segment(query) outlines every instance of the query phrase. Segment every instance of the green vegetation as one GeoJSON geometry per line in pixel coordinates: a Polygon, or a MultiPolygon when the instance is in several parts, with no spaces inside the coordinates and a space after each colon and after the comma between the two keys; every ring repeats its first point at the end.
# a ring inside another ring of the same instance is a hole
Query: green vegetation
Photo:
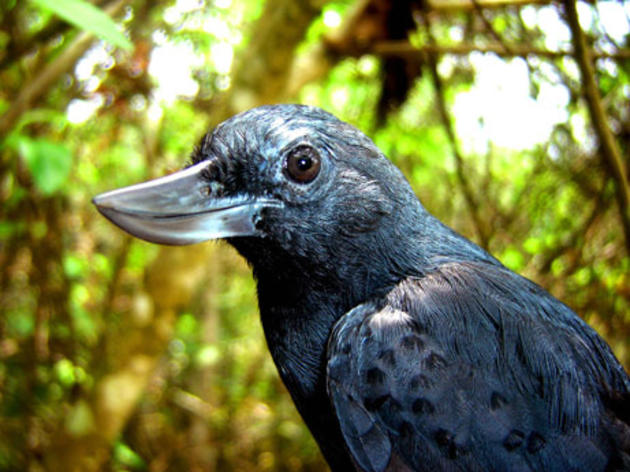
{"type": "Polygon", "coordinates": [[[209,243],[187,248],[161,248],[129,238],[96,213],[89,200],[97,193],[179,169],[207,129],[240,110],[268,102],[296,101],[321,106],[364,130],[405,173],[426,207],[448,224],[490,250],[509,267],[537,281],[577,311],[606,338],[626,367],[630,365],[630,190],[628,172],[630,149],[630,5],[626,2],[539,4],[457,0],[434,0],[412,14],[406,2],[378,2],[382,9],[365,7],[370,2],[267,0],[30,0],[6,0],[0,6],[0,470],[325,470],[325,465],[274,370],[257,316],[254,280],[242,260],[225,244],[209,243]]]}

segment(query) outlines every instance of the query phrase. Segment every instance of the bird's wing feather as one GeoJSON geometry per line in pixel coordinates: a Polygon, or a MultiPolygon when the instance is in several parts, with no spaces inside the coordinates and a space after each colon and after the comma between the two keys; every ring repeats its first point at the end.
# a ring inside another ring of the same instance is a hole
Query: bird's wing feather
{"type": "Polygon", "coordinates": [[[348,312],[336,325],[328,346],[328,390],[347,446],[359,468],[366,471],[382,471],[404,463],[412,470],[599,470],[614,460],[614,447],[607,430],[605,409],[601,397],[606,389],[628,392],[627,377],[605,343],[567,307],[556,300],[537,286],[497,265],[451,263],[438,267],[426,277],[404,280],[383,299],[366,303],[348,312]]]}

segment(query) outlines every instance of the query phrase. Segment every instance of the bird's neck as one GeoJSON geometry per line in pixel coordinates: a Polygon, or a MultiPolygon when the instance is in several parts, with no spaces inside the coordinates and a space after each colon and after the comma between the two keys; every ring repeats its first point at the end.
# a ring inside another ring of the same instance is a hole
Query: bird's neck
{"type": "Polygon", "coordinates": [[[283,380],[298,403],[297,396],[304,397],[325,392],[325,352],[329,335],[335,322],[345,313],[354,307],[372,298],[384,295],[405,276],[418,275],[417,269],[423,266],[415,255],[405,249],[406,242],[398,239],[395,244],[377,247],[367,234],[352,242],[355,251],[343,247],[343,242],[309,257],[299,257],[270,242],[256,239],[243,239],[230,241],[236,248],[252,265],[258,284],[258,299],[262,323],[269,348],[283,380]]]}
{"type": "Polygon", "coordinates": [[[308,397],[320,390],[325,391],[324,379],[325,367],[325,350],[329,334],[335,322],[356,303],[357,297],[352,295],[351,291],[340,286],[333,275],[324,283],[316,277],[309,277],[309,270],[293,264],[283,264],[279,269],[273,270],[274,265],[255,269],[255,274],[258,281],[258,298],[262,324],[271,353],[283,379],[291,393],[303,397],[308,397]]]}
{"type": "Polygon", "coordinates": [[[252,265],[258,282],[258,299],[262,323],[269,348],[277,368],[299,411],[318,442],[329,463],[340,461],[338,470],[351,470],[351,463],[342,446],[343,442],[339,428],[330,429],[338,423],[326,392],[326,348],[333,326],[346,312],[365,301],[386,295],[399,281],[412,276],[421,276],[430,269],[435,259],[451,260],[460,258],[460,254],[468,254],[474,259],[492,258],[485,252],[442,227],[437,232],[443,240],[435,237],[435,228],[413,226],[414,220],[432,224],[440,224],[423,214],[424,218],[406,218],[403,223],[391,223],[377,233],[360,235],[345,248],[343,239],[323,257],[298,257],[271,243],[253,239],[243,239],[230,241],[252,265]]]}
{"type": "Polygon", "coordinates": [[[291,391],[304,397],[326,386],[322,384],[325,373],[325,351],[329,335],[335,322],[348,311],[359,304],[384,295],[406,277],[420,277],[440,263],[462,259],[496,261],[484,251],[444,226],[431,216],[419,204],[415,208],[411,205],[383,220],[379,229],[347,237],[339,236],[333,244],[305,256],[297,256],[268,240],[246,238],[230,241],[252,265],[258,284],[258,297],[262,323],[270,350],[283,379],[291,391]]]}
{"type": "Polygon", "coordinates": [[[268,346],[281,377],[302,417],[320,446],[322,452],[333,470],[353,470],[352,463],[343,445],[343,439],[326,390],[326,347],[329,335],[335,322],[350,308],[352,303],[340,288],[328,285],[324,286],[316,280],[310,279],[307,274],[293,264],[282,264],[281,270],[272,270],[273,266],[255,267],[255,273],[258,280],[258,296],[261,318],[268,346]]]}

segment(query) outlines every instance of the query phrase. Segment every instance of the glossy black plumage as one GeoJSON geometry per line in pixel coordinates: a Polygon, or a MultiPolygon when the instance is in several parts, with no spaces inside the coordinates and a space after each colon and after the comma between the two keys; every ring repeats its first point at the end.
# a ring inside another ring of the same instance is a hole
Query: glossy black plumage
{"type": "Polygon", "coordinates": [[[345,438],[363,470],[383,470],[391,454],[397,455],[414,470],[605,470],[610,464],[623,464],[626,459],[613,438],[606,438],[606,410],[601,396],[607,394],[606,382],[624,391],[624,374],[616,367],[614,358],[603,342],[565,307],[536,286],[504,268],[477,263],[455,262],[441,265],[424,277],[404,280],[382,300],[368,302],[352,310],[337,324],[329,345],[328,384],[345,438]]]}
{"type": "MultiPolygon", "coordinates": [[[[432,217],[420,204],[403,176],[360,131],[313,107],[282,105],[256,108],[224,122],[204,138],[192,157],[214,202],[238,202],[240,224],[245,215],[252,218],[240,233],[232,223],[229,241],[251,264],[258,282],[259,309],[269,348],[281,376],[333,470],[393,470],[612,470],[630,468],[630,429],[627,416],[630,381],[607,344],[570,309],[536,285],[503,267],[497,260],[432,217]],[[295,182],[287,172],[286,157],[299,146],[308,146],[322,157],[318,176],[307,183],[295,182]]],[[[134,233],[116,218],[116,195],[94,200],[111,220],[134,233]]],[[[121,215],[146,215],[141,208],[124,208],[121,215]]],[[[225,212],[225,203],[212,206],[225,212]]]]}

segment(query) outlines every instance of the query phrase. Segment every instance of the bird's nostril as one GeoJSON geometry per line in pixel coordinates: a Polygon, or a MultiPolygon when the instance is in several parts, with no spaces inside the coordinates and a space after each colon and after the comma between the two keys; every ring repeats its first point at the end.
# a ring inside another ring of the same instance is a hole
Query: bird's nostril
{"type": "Polygon", "coordinates": [[[260,231],[262,230],[264,226],[263,222],[263,218],[259,215],[255,215],[252,220],[255,228],[256,228],[256,230],[260,231]]]}

